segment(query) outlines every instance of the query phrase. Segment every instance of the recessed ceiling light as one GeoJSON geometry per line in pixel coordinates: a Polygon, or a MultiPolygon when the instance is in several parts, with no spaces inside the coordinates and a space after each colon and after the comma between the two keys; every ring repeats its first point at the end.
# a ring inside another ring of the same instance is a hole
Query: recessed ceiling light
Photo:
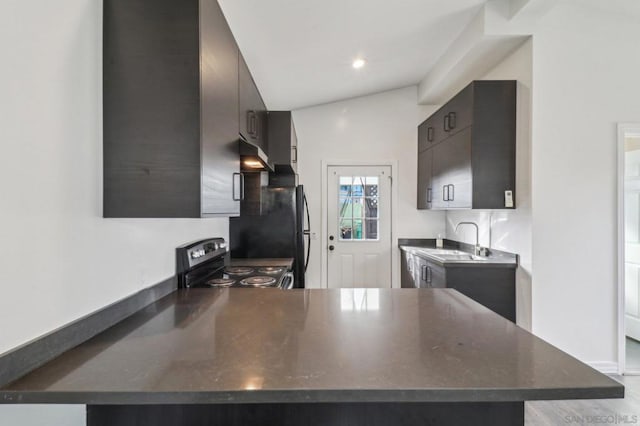
{"type": "Polygon", "coordinates": [[[354,69],[359,69],[365,66],[366,62],[364,59],[360,58],[358,58],[353,61],[352,65],[354,69]]]}

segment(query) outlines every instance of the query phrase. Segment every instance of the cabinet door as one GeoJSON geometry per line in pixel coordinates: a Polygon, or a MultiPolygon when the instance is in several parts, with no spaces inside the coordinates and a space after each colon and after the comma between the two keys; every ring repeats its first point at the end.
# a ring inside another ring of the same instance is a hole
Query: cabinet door
{"type": "Polygon", "coordinates": [[[417,197],[417,209],[432,209],[433,194],[432,181],[433,149],[429,149],[418,154],[418,169],[417,186],[418,190],[417,197]]]}
{"type": "Polygon", "coordinates": [[[239,64],[239,72],[238,76],[239,86],[239,133],[248,141],[267,151],[266,140],[266,108],[261,96],[244,59],[240,53],[239,64]]]}
{"type": "Polygon", "coordinates": [[[472,124],[473,116],[473,82],[460,92],[443,107],[443,128],[447,135],[449,137],[468,127],[472,124]]]}
{"type": "Polygon", "coordinates": [[[444,108],[442,108],[429,118],[429,122],[431,123],[431,127],[433,128],[432,133],[431,142],[430,146],[440,143],[446,139],[449,135],[444,126],[444,120],[446,112],[444,108]]]}
{"type": "Polygon", "coordinates": [[[201,106],[201,174],[201,205],[202,215],[238,215],[240,211],[240,166],[238,136],[238,49],[233,36],[216,0],[200,0],[200,6],[201,106]]]}
{"type": "Polygon", "coordinates": [[[416,285],[417,288],[429,288],[428,277],[428,262],[427,260],[417,256],[415,256],[415,260],[414,265],[415,269],[414,274],[416,285]]]}
{"type": "Polygon", "coordinates": [[[298,142],[297,135],[294,124],[293,120],[291,120],[291,167],[294,173],[297,173],[298,153],[298,142]]]}
{"type": "Polygon", "coordinates": [[[428,119],[418,126],[418,152],[421,152],[431,147],[434,141],[434,136],[433,119],[428,119]]]}
{"type": "Polygon", "coordinates": [[[471,126],[455,134],[444,143],[447,147],[446,151],[448,168],[447,175],[449,198],[448,208],[453,209],[457,209],[472,208],[472,178],[471,155],[471,126]]]}
{"type": "Polygon", "coordinates": [[[456,134],[433,148],[433,208],[472,208],[472,181],[471,158],[471,126],[456,134]]]}
{"type": "Polygon", "coordinates": [[[449,162],[451,162],[447,150],[447,141],[436,146],[432,150],[432,174],[431,183],[432,187],[431,204],[431,209],[437,210],[448,208],[449,204],[448,199],[449,190],[448,186],[450,183],[448,180],[449,162]]]}
{"type": "Polygon", "coordinates": [[[166,217],[201,217],[201,139],[200,106],[198,6],[197,2],[162,2],[117,0],[105,0],[103,11],[103,160],[103,213],[105,217],[153,218],[166,217]]]}
{"type": "Polygon", "coordinates": [[[427,264],[426,279],[427,283],[430,288],[446,288],[446,277],[445,268],[430,261],[427,264]]]}
{"type": "Polygon", "coordinates": [[[416,284],[414,280],[414,256],[411,254],[401,249],[401,288],[415,288],[416,284]]]}
{"type": "Polygon", "coordinates": [[[278,169],[278,166],[289,166],[294,174],[297,170],[298,153],[297,146],[297,137],[292,116],[291,111],[269,111],[267,116],[268,120],[267,126],[268,130],[268,150],[269,159],[278,169]]]}

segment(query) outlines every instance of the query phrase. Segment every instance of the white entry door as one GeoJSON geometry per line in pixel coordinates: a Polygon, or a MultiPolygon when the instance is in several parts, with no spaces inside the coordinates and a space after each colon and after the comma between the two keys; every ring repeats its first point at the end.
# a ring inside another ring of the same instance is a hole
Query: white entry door
{"type": "Polygon", "coordinates": [[[391,287],[391,166],[329,166],[327,171],[328,241],[327,247],[328,287],[391,287]]]}

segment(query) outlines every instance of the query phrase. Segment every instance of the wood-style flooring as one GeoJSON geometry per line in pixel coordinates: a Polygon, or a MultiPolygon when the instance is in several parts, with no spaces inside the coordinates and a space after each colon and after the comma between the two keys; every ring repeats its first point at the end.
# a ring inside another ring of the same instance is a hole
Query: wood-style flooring
{"type": "Polygon", "coordinates": [[[553,401],[544,401],[526,402],[525,407],[525,426],[584,425],[595,425],[599,424],[612,425],[640,424],[640,376],[611,376],[625,385],[625,399],[553,401]]]}

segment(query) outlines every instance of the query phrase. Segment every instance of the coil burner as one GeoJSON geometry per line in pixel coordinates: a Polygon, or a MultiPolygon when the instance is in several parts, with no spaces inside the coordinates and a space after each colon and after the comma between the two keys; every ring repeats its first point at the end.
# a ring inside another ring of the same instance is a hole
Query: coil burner
{"type": "Polygon", "coordinates": [[[280,274],[284,272],[284,268],[280,267],[273,267],[269,266],[271,267],[262,267],[258,269],[257,270],[258,273],[271,275],[272,274],[280,274]]]}
{"type": "Polygon", "coordinates": [[[235,279],[229,278],[215,278],[208,281],[207,281],[205,285],[209,287],[229,287],[233,285],[236,281],[235,279]]]}
{"type": "Polygon", "coordinates": [[[254,269],[250,267],[240,266],[235,267],[229,266],[231,267],[225,267],[224,272],[229,275],[242,276],[251,275],[254,271],[254,269]]]}
{"type": "Polygon", "coordinates": [[[276,280],[274,277],[266,276],[253,276],[244,279],[240,281],[240,285],[255,287],[268,287],[276,285],[276,280]]]}

